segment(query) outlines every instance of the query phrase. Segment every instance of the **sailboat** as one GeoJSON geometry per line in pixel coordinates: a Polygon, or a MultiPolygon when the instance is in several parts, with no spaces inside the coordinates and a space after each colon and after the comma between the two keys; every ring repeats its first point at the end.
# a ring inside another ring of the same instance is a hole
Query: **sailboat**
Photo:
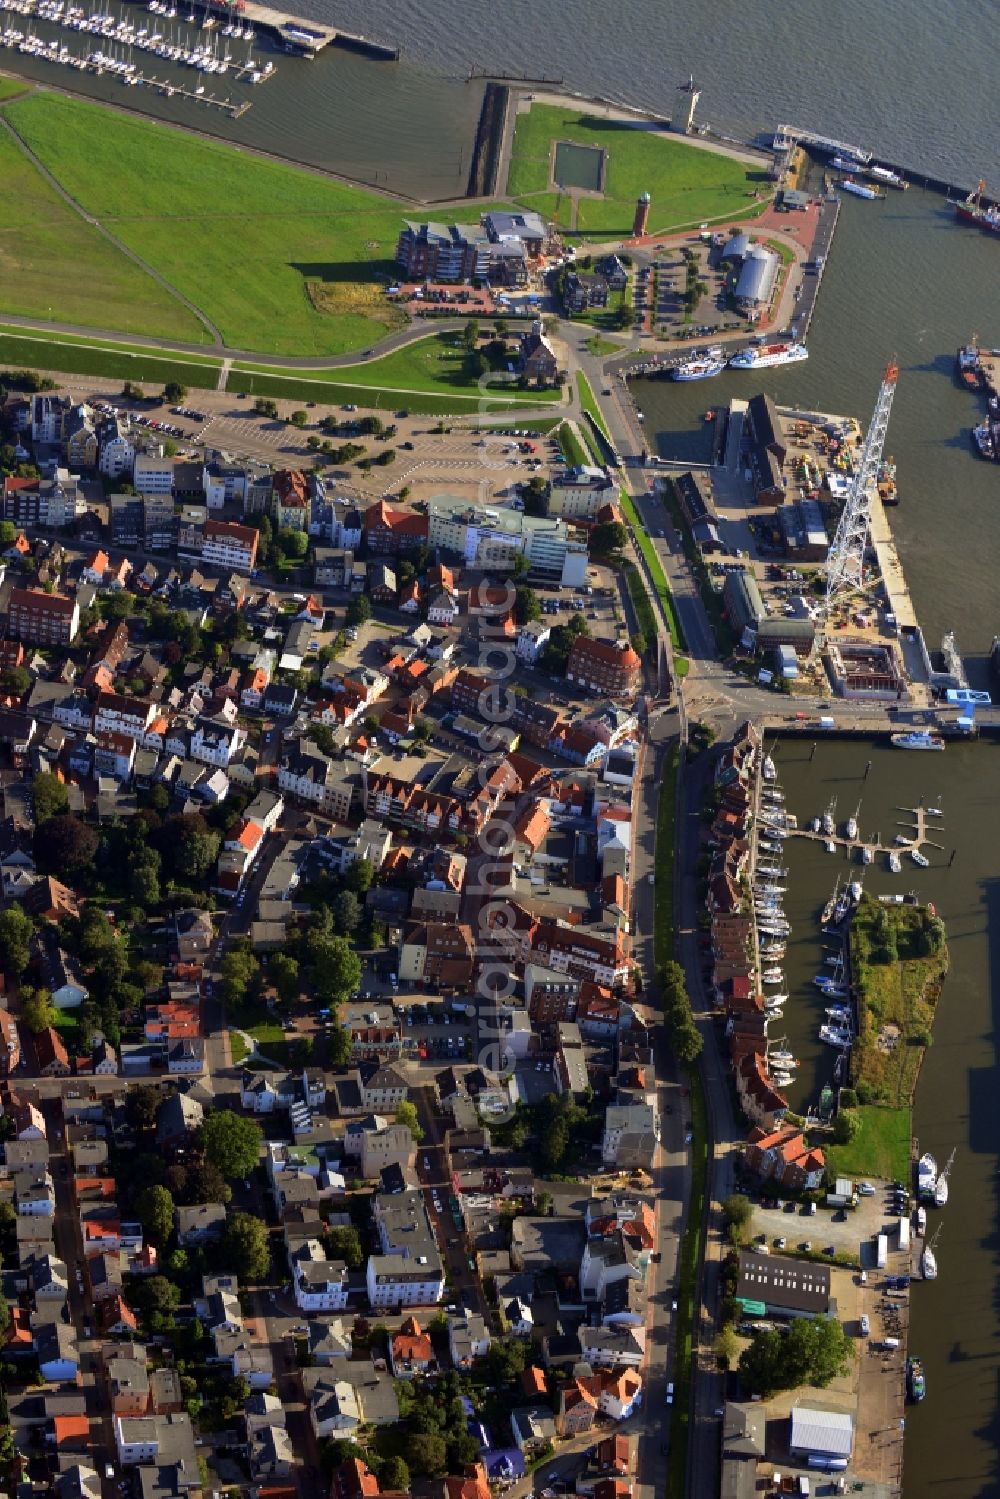
{"type": "Polygon", "coordinates": [[[858,819],[860,812],[861,802],[859,801],[855,814],[847,819],[845,826],[845,833],[848,840],[853,841],[857,839],[859,828],[858,819]]]}
{"type": "Polygon", "coordinates": [[[920,1266],[922,1276],[926,1280],[933,1280],[937,1278],[938,1270],[936,1255],[936,1247],[941,1231],[940,1225],[931,1240],[926,1243],[921,1255],[920,1266]]]}
{"type": "Polygon", "coordinates": [[[831,896],[824,906],[821,915],[821,927],[828,925],[832,918],[836,907],[840,884],[840,878],[838,874],[833,894],[831,896]]]}
{"type": "Polygon", "coordinates": [[[933,1200],[935,1205],[940,1208],[947,1204],[949,1193],[948,1180],[955,1158],[955,1153],[953,1149],[945,1166],[938,1176],[934,1188],[933,1200]]]}
{"type": "Polygon", "coordinates": [[[822,817],[821,822],[821,829],[825,836],[829,838],[835,833],[835,821],[836,797],[834,796],[822,817]]]}

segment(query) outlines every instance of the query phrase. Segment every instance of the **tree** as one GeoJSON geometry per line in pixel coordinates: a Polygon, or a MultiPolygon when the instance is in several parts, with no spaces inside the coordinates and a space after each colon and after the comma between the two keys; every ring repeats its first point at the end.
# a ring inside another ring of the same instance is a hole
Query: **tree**
{"type": "Polygon", "coordinates": [[[731,1323],[726,1323],[717,1334],[713,1346],[713,1350],[720,1366],[725,1369],[732,1367],[736,1362],[740,1351],[740,1344],[733,1327],[731,1323]]]}
{"type": "Polygon", "coordinates": [[[145,1188],[138,1194],[134,1206],[135,1213],[147,1236],[160,1250],[165,1246],[173,1230],[174,1222],[174,1202],[170,1192],[163,1186],[153,1185],[145,1188]]]}
{"type": "Polygon", "coordinates": [[[407,1442],[407,1456],[411,1471],[431,1478],[441,1478],[447,1471],[447,1444],[443,1436],[433,1432],[410,1433],[407,1442]]]}
{"type": "Polygon", "coordinates": [[[30,956],[30,944],[34,931],[34,924],[30,916],[18,905],[12,905],[0,912],[0,960],[5,971],[16,979],[20,979],[27,969],[30,956]]]}
{"type": "Polygon", "coordinates": [[[378,1475],[380,1488],[383,1492],[388,1491],[405,1492],[409,1491],[411,1483],[410,1469],[402,1457],[396,1456],[390,1456],[385,1460],[378,1475]]]}
{"type": "Polygon", "coordinates": [[[419,1124],[417,1110],[414,1104],[409,1101],[403,1101],[397,1107],[395,1118],[395,1122],[408,1127],[415,1141],[419,1144],[424,1139],[424,1131],[419,1124]]]}
{"type": "Polygon", "coordinates": [[[22,989],[22,1003],[21,1010],[22,1020],[31,1032],[37,1035],[53,1026],[58,1016],[58,1012],[52,1002],[50,992],[45,989],[22,989]]]}
{"type": "Polygon", "coordinates": [[[218,1167],[207,1160],[190,1168],[186,1173],[184,1200],[187,1205],[195,1205],[207,1202],[220,1202],[227,1203],[231,1200],[232,1192],[218,1167]]]}
{"type": "Polygon", "coordinates": [[[331,1066],[338,1068],[346,1067],[352,1058],[352,1043],[349,1033],[338,1022],[329,1033],[327,1043],[329,1059],[331,1066]]]}
{"type": "Polygon", "coordinates": [[[515,593],[514,614],[516,622],[520,625],[524,625],[541,617],[541,604],[536,592],[525,584],[516,588],[515,593]]]}
{"type": "Polygon", "coordinates": [[[590,543],[590,550],[594,553],[608,553],[622,550],[627,542],[627,534],[625,526],[619,522],[609,521],[596,526],[591,534],[590,543]]]}
{"type": "Polygon", "coordinates": [[[304,428],[308,422],[308,414],[306,410],[302,409],[297,409],[292,412],[288,419],[289,423],[300,429],[304,428]]]}
{"type": "Polygon", "coordinates": [[[241,1280],[249,1283],[258,1282],[266,1278],[271,1268],[270,1242],[266,1226],[260,1219],[244,1212],[236,1212],[228,1217],[222,1240],[222,1251],[225,1265],[231,1266],[241,1280]]]}
{"type": "Polygon", "coordinates": [[[630,636],[630,643],[636,654],[640,657],[644,655],[648,647],[648,642],[646,636],[641,630],[638,630],[630,636]]]}
{"type": "Polygon", "coordinates": [[[324,1247],[329,1258],[344,1261],[350,1270],[359,1270],[366,1261],[360,1236],[357,1229],[352,1225],[338,1225],[328,1229],[324,1236],[324,1247]]]}
{"type": "Polygon", "coordinates": [[[722,1204],[722,1209],[726,1222],[744,1227],[748,1226],[753,1216],[753,1210],[752,1205],[748,1197],[739,1193],[735,1193],[725,1198],[722,1204]]]}
{"type": "Polygon", "coordinates": [[[221,835],[210,827],[200,812],[188,815],[178,814],[166,818],[155,834],[154,843],[162,857],[165,871],[172,877],[185,885],[203,880],[215,865],[221,844],[221,835]]]}
{"type": "Polygon", "coordinates": [[[154,1127],[160,1099],[159,1091],[153,1086],[139,1084],[128,1088],[125,1095],[125,1111],[130,1126],[137,1131],[149,1130],[154,1127]]]}
{"type": "Polygon", "coordinates": [[[259,973],[259,964],[247,946],[234,946],[224,956],[221,966],[222,977],[221,990],[223,1001],[227,1006],[237,1008],[245,1001],[250,984],[256,979],[259,973]]]}
{"type": "Polygon", "coordinates": [[[291,1003],[300,993],[299,965],[296,959],[283,952],[277,952],[271,956],[268,962],[268,977],[274,985],[280,998],[287,1004],[291,1003]]]}
{"type": "Polygon", "coordinates": [[[278,531],[277,544],[282,554],[288,561],[302,561],[306,556],[308,549],[308,536],[306,532],[294,528],[284,527],[278,531]]]}
{"type": "Polygon", "coordinates": [[[557,1116],[551,1123],[542,1140],[540,1153],[543,1169],[549,1172],[557,1172],[562,1163],[569,1145],[569,1130],[565,1119],[557,1116]]]}
{"type": "Polygon", "coordinates": [[[22,697],[28,690],[32,683],[32,677],[24,666],[14,666],[6,669],[3,673],[0,682],[5,693],[18,698],[22,697]]]}
{"type": "Polygon", "coordinates": [[[163,392],[163,402],[172,405],[180,405],[186,400],[188,393],[187,387],[176,381],[170,381],[165,384],[163,392]]]}
{"type": "Polygon", "coordinates": [[[370,860],[363,858],[354,861],[348,868],[345,878],[347,888],[359,896],[366,894],[371,887],[374,879],[374,868],[370,860]]]}
{"type": "Polygon", "coordinates": [[[351,889],[345,889],[335,896],[330,907],[334,928],[338,934],[345,936],[355,931],[360,923],[362,912],[361,905],[356,894],[351,889]]]}
{"type": "Polygon", "coordinates": [[[267,398],[257,398],[254,403],[254,410],[257,415],[272,420],[278,420],[278,409],[275,401],[267,398]]]}
{"type": "Polygon", "coordinates": [[[478,321],[474,319],[470,319],[466,324],[463,333],[463,340],[467,349],[471,350],[475,348],[478,342],[480,331],[478,321]]]}
{"type": "Polygon", "coordinates": [[[841,1323],[834,1319],[821,1318],[814,1321],[796,1317],[786,1332],[756,1332],[739,1357],[739,1371],[751,1391],[765,1396],[806,1383],[823,1387],[847,1370],[853,1356],[853,1346],[841,1323]]]}
{"type": "Polygon", "coordinates": [[[326,1005],[331,1006],[342,1001],[357,991],[361,980],[361,962],[345,938],[337,936],[323,938],[315,944],[311,957],[313,982],[319,996],[326,1005]]]}
{"type": "Polygon", "coordinates": [[[463,373],[468,382],[474,382],[483,378],[488,372],[489,368],[488,361],[485,354],[478,350],[472,350],[465,355],[462,364],[463,373]]]}
{"type": "Polygon", "coordinates": [[[345,621],[348,627],[356,627],[367,622],[372,616],[372,606],[370,600],[364,595],[358,595],[349,602],[345,615],[345,621]]]}
{"type": "Polygon", "coordinates": [[[95,830],[70,813],[53,815],[35,828],[34,849],[36,861],[41,872],[64,878],[79,873],[92,863],[98,847],[98,836],[95,830]]]}
{"type": "Polygon", "coordinates": [[[206,1116],[203,1127],[206,1156],[212,1165],[216,1166],[226,1178],[247,1177],[258,1164],[263,1137],[261,1129],[254,1121],[230,1110],[216,1109],[206,1116]]]}
{"type": "Polygon", "coordinates": [[[11,546],[17,538],[17,529],[13,522],[5,520],[0,522],[0,548],[5,549],[11,546]]]}
{"type": "Polygon", "coordinates": [[[842,1108],[838,1113],[833,1123],[833,1139],[838,1144],[848,1144],[857,1136],[861,1123],[860,1115],[854,1110],[842,1108]]]}

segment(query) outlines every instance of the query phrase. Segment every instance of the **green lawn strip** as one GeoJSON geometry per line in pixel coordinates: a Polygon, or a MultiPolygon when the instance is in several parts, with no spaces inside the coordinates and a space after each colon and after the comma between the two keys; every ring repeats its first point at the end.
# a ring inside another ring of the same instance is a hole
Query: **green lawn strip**
{"type": "Polygon", "coordinates": [[[782,241],[773,239],[769,239],[765,241],[766,247],[780,257],[783,266],[787,266],[793,263],[795,258],[794,251],[786,244],[782,241]]]}
{"type": "Polygon", "coordinates": [[[828,1165],[835,1175],[858,1179],[874,1176],[880,1179],[906,1181],[910,1172],[911,1111],[909,1107],[892,1108],[878,1105],[863,1105],[858,1108],[859,1129],[853,1140],[843,1145],[832,1144],[824,1134],[819,1140],[826,1154],[828,1165]]]}
{"type": "Polygon", "coordinates": [[[563,420],[558,430],[558,440],[564,457],[567,464],[572,467],[581,467],[586,466],[590,455],[581,441],[573,424],[567,420],[563,420]]]}
{"type": "Polygon", "coordinates": [[[622,488],[621,501],[625,514],[647,566],[649,573],[665,614],[674,650],[682,650],[684,642],[672,595],[657,553],[645,529],[630,495],[622,488]]]}
{"type": "Polygon", "coordinates": [[[568,141],[606,151],[604,190],[601,195],[578,197],[578,229],[597,238],[631,235],[635,201],[644,190],[651,194],[650,231],[656,233],[726,215],[736,219],[764,206],[753,199],[755,187],[767,190],[764,169],[756,170],[731,157],[695,147],[662,130],[636,128],[629,123],[595,116],[568,102],[564,105],[535,104],[518,118],[512,148],[510,180],[512,197],[527,192],[547,174],[554,141],[568,141]]]}
{"type": "Polygon", "coordinates": [[[165,350],[142,342],[131,342],[118,338],[105,338],[76,333],[53,333],[44,328],[2,323],[0,318],[0,333],[29,341],[33,341],[115,352],[127,352],[135,355],[179,360],[188,363],[203,364],[217,372],[221,364],[220,356],[207,353],[165,350]]]}
{"type": "Polygon", "coordinates": [[[671,745],[665,760],[658,804],[654,860],[655,908],[654,937],[654,963],[658,973],[674,956],[674,892],[673,871],[678,763],[677,745],[671,745]]]}
{"type": "MultiPolygon", "coordinates": [[[[604,357],[616,353],[624,353],[624,345],[599,333],[596,333],[586,340],[587,349],[594,357],[604,357]]],[[[580,379],[587,381],[581,371],[578,375],[578,383],[580,379]]]]}
{"type": "Polygon", "coordinates": [[[519,420],[532,420],[537,405],[529,401],[515,400],[498,395],[432,395],[405,389],[381,390],[377,387],[334,383],[324,379],[321,372],[315,378],[290,371],[287,375],[248,371],[234,368],[229,374],[226,389],[231,392],[333,404],[350,404],[386,410],[404,408],[413,413],[443,416],[466,416],[478,409],[484,420],[499,421],[504,412],[516,412],[519,420]]]}
{"type": "Polygon", "coordinates": [[[235,1031],[230,1031],[230,1047],[232,1063],[239,1066],[251,1052],[242,1033],[235,1031]]]}
{"type": "Polygon", "coordinates": [[[0,333],[0,366],[7,368],[25,368],[69,374],[83,374],[129,379],[140,384],[155,385],[175,380],[197,388],[215,389],[220,365],[189,362],[182,356],[172,357],[161,352],[120,351],[64,341],[55,337],[47,339],[0,333]]]}
{"type": "Polygon", "coordinates": [[[690,663],[687,657],[675,653],[673,660],[674,671],[676,676],[682,678],[687,676],[690,668],[690,663]]]}
{"type": "Polygon", "coordinates": [[[636,617],[638,628],[646,639],[647,646],[655,657],[655,649],[658,636],[656,621],[646,588],[635,564],[626,560],[623,567],[629,594],[636,617]]]}
{"type": "MultiPolygon", "coordinates": [[[[199,343],[209,342],[208,332],[186,307],[110,242],[59,196],[7,130],[0,128],[0,180],[3,184],[4,211],[0,225],[0,313],[60,320],[83,326],[119,328],[199,343]]],[[[21,104],[33,102],[27,95],[21,104]]]]}
{"type": "Polygon", "coordinates": [[[609,444],[611,444],[611,437],[591,386],[586,375],[581,371],[577,371],[577,387],[582,409],[589,414],[598,427],[609,444]]]}
{"type": "Polygon", "coordinates": [[[31,90],[34,86],[31,80],[0,78],[0,100],[8,99],[31,90]]]}
{"type": "MultiPolygon", "coordinates": [[[[42,162],[81,205],[211,317],[230,346],[305,357],[347,353],[367,346],[380,336],[379,322],[388,316],[382,288],[396,278],[395,247],[408,207],[382,195],[222,143],[82,101],[45,93],[9,103],[5,112],[42,162]],[[309,290],[314,287],[325,311],[316,307],[309,290]]],[[[436,219],[469,219],[467,206],[435,205],[436,219]]],[[[94,317],[71,320],[98,325],[94,317]]],[[[70,317],[61,306],[53,315],[70,317]]]]}
{"type": "Polygon", "coordinates": [[[709,1163],[707,1110],[700,1075],[695,1068],[685,1074],[690,1093],[692,1142],[690,1148],[692,1177],[687,1217],[680,1247],[678,1286],[678,1312],[675,1318],[675,1388],[671,1427],[671,1442],[667,1465],[666,1499],[682,1499],[686,1492],[689,1441],[691,1428],[695,1330],[698,1313],[698,1290],[700,1282],[709,1163]]]}

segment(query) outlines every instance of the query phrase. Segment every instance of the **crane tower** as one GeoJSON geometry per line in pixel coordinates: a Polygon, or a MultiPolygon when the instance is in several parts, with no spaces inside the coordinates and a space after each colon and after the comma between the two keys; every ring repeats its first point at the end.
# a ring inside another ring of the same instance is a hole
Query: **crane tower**
{"type": "Polygon", "coordinates": [[[886,368],[875,409],[862,449],[859,461],[827,559],[826,613],[828,617],[834,607],[846,594],[863,589],[863,564],[869,537],[872,492],[876,490],[878,475],[899,368],[893,360],[886,368]]]}

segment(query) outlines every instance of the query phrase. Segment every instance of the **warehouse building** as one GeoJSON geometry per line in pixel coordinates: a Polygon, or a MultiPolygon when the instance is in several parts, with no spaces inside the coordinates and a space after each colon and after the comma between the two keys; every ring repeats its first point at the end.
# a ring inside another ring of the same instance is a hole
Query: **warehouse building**
{"type": "Polygon", "coordinates": [[[836,1304],[831,1295],[831,1271],[828,1265],[793,1259],[783,1256],[770,1256],[743,1250],[739,1256],[739,1274],[735,1298],[742,1303],[763,1305],[767,1316],[783,1318],[815,1318],[836,1315],[836,1304]]]}
{"type": "Polygon", "coordinates": [[[746,632],[755,635],[766,616],[766,611],[757,581],[753,574],[745,569],[741,568],[727,573],[723,589],[723,604],[726,615],[738,637],[743,637],[746,632]]]}
{"type": "Polygon", "coordinates": [[[797,1405],[791,1412],[791,1428],[789,1440],[789,1449],[792,1456],[806,1461],[810,1467],[835,1470],[845,1468],[851,1456],[854,1436],[853,1419],[850,1414],[797,1405]]]}

